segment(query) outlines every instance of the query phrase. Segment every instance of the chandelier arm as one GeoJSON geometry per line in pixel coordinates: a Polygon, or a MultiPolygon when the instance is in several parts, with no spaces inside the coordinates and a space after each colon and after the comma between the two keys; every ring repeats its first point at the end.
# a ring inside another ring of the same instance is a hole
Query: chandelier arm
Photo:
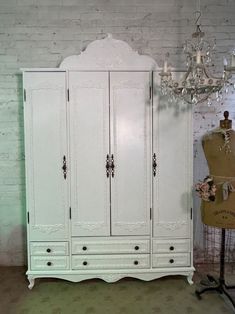
{"type": "Polygon", "coordinates": [[[235,85],[233,83],[228,80],[232,78],[232,73],[227,71],[225,71],[226,75],[225,73],[227,80],[226,78],[225,83],[232,85],[235,85]]]}
{"type": "Polygon", "coordinates": [[[189,66],[181,81],[186,81],[192,69],[192,66],[189,66]]]}
{"type": "MultiPolygon", "coordinates": [[[[197,101],[196,104],[198,104],[202,102],[203,102],[208,99],[208,97],[214,92],[212,91],[210,92],[206,95],[197,101]]],[[[188,104],[192,105],[193,103],[193,102],[188,100],[184,98],[180,95],[179,97],[180,97],[182,101],[187,103],[188,104]]]]}
{"type": "Polygon", "coordinates": [[[212,78],[217,79],[211,75],[208,71],[207,67],[203,64],[203,71],[206,77],[208,78],[212,78]]]}
{"type": "Polygon", "coordinates": [[[214,92],[212,91],[210,92],[205,96],[201,99],[198,100],[197,104],[203,102],[208,99],[208,97],[214,92]]]}
{"type": "Polygon", "coordinates": [[[192,105],[192,102],[189,101],[185,99],[181,96],[179,97],[183,100],[182,101],[187,103],[188,104],[192,105]]]}
{"type": "Polygon", "coordinates": [[[207,66],[204,65],[204,73],[206,74],[207,78],[211,78],[219,80],[223,80],[224,82],[224,78],[222,77],[218,77],[213,75],[208,72],[208,70],[207,66]]]}

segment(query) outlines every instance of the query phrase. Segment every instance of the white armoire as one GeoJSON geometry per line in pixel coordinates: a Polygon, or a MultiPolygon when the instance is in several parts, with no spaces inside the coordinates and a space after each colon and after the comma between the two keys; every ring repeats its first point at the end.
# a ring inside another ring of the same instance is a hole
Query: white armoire
{"type": "Polygon", "coordinates": [[[23,69],[27,207],[28,271],[29,288],[33,287],[35,278],[50,277],[65,279],[76,282],[93,278],[100,278],[108,282],[113,282],[125,277],[132,277],[144,280],[150,280],[168,275],[185,275],[191,284],[193,274],[192,241],[192,209],[191,200],[192,178],[192,152],[191,109],[184,104],[167,103],[167,100],[161,97],[159,83],[159,70],[153,59],[134,52],[127,43],[114,39],[110,35],[104,39],[94,41],[79,55],[67,57],[58,68],[23,69]]]}

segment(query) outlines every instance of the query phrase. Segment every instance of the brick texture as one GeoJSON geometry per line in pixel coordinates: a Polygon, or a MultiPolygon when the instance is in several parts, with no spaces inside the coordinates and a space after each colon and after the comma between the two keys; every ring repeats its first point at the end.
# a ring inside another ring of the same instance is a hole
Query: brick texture
{"type": "MultiPolygon", "coordinates": [[[[115,38],[127,41],[133,48],[141,53],[151,55],[162,66],[164,54],[170,51],[170,58],[173,64],[182,64],[184,60],[182,56],[182,45],[186,38],[190,37],[194,27],[194,12],[196,8],[195,0],[63,0],[0,0],[0,175],[0,265],[21,265],[25,263],[26,242],[25,237],[25,190],[22,84],[22,79],[19,69],[26,67],[57,67],[62,60],[67,56],[78,53],[87,46],[89,42],[104,37],[106,33],[112,33],[115,38]]],[[[224,57],[235,48],[235,0],[205,0],[200,2],[203,13],[202,20],[203,29],[208,35],[209,39],[217,38],[217,54],[215,68],[222,69],[221,65],[224,57]]],[[[206,163],[201,150],[200,137],[207,130],[217,125],[222,113],[226,109],[230,110],[232,119],[235,119],[235,98],[233,94],[229,94],[223,101],[223,105],[216,103],[209,107],[202,105],[196,107],[194,117],[194,174],[195,180],[202,179],[207,173],[206,163]]],[[[195,197],[196,243],[199,247],[202,242],[200,218],[198,214],[199,201],[195,197]]]]}

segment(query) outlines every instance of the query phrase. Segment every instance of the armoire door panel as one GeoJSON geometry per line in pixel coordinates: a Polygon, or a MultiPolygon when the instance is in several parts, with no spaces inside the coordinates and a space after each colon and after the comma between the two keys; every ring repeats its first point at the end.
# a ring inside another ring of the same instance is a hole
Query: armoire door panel
{"type": "Polygon", "coordinates": [[[65,180],[62,169],[63,163],[63,155],[67,159],[66,103],[66,98],[65,93],[66,89],[65,72],[26,72],[24,75],[24,84],[26,93],[25,112],[25,132],[26,162],[27,202],[27,206],[29,213],[29,218],[30,240],[58,240],[67,238],[68,234],[68,180],[65,180]]]}
{"type": "Polygon", "coordinates": [[[114,157],[114,175],[111,179],[111,206],[112,210],[111,219],[111,225],[112,235],[148,235],[150,232],[150,171],[151,117],[150,119],[151,109],[149,90],[150,88],[150,76],[149,72],[110,72],[110,107],[111,113],[110,117],[111,131],[111,152],[114,157]]]}
{"type": "MultiPolygon", "coordinates": [[[[153,201],[154,217],[153,232],[155,237],[190,237],[190,220],[191,198],[191,142],[191,108],[185,103],[178,104],[167,102],[167,99],[162,99],[158,94],[154,94],[153,103],[153,151],[156,155],[157,163],[156,176],[153,177],[153,201]]],[[[159,73],[154,73],[154,81],[157,86],[159,73]]]]}
{"type": "Polygon", "coordinates": [[[71,190],[72,224],[72,235],[81,236],[101,236],[110,235],[110,180],[106,175],[106,157],[109,152],[109,97],[108,72],[69,72],[70,103],[69,109],[70,123],[71,149],[71,190]]]}

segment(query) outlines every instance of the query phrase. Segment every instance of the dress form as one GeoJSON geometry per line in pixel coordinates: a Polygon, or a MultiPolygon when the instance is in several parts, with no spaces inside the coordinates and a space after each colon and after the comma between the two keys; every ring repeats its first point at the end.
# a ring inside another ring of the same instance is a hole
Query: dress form
{"type": "Polygon", "coordinates": [[[208,134],[203,137],[202,144],[205,155],[208,165],[210,174],[213,178],[214,183],[217,189],[215,200],[214,202],[210,202],[202,201],[201,207],[202,221],[208,225],[222,228],[235,229],[235,132],[232,128],[232,120],[228,119],[229,115],[228,111],[224,111],[224,120],[220,120],[220,127],[213,130],[208,134]]]}
{"type": "Polygon", "coordinates": [[[201,281],[195,292],[197,297],[201,300],[201,296],[204,292],[211,291],[216,291],[221,294],[225,294],[231,302],[235,310],[235,301],[228,292],[229,289],[235,289],[235,285],[227,285],[225,281],[225,251],[226,229],[235,229],[235,190],[224,194],[224,186],[228,187],[230,183],[230,188],[235,187],[235,132],[232,128],[232,120],[228,119],[229,114],[227,110],[224,113],[224,120],[220,120],[220,127],[214,130],[204,137],[202,143],[205,155],[207,160],[210,173],[217,188],[216,196],[214,202],[207,202],[202,200],[201,206],[202,220],[205,224],[221,228],[220,266],[219,278],[217,279],[210,275],[207,275],[207,279],[201,281]]]}

